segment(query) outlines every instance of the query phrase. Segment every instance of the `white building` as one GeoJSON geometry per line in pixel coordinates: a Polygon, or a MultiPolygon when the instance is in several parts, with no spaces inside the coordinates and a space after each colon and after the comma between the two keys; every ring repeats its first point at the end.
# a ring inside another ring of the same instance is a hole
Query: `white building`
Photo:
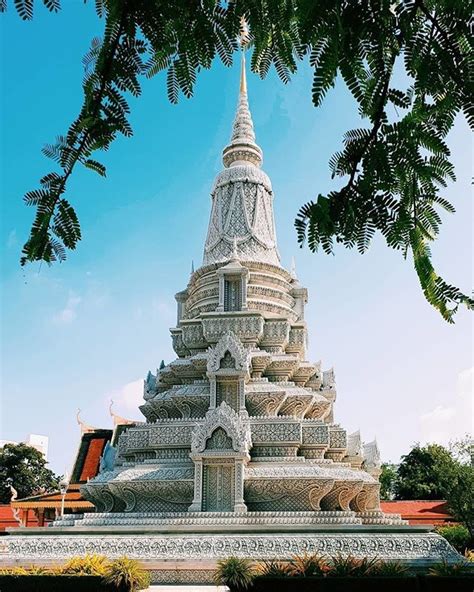
{"type": "MultiPolygon", "coordinates": [[[[29,434],[27,438],[24,440],[22,442],[38,450],[44,457],[46,461],[48,457],[49,437],[44,435],[34,434],[29,434]]],[[[7,444],[20,444],[16,441],[6,440],[0,440],[0,448],[7,444]]]]}

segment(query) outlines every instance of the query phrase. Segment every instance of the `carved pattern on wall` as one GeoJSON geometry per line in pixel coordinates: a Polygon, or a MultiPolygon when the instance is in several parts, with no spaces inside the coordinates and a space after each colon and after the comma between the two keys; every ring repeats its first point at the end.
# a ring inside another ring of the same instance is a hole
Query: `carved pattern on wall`
{"type": "Polygon", "coordinates": [[[320,500],[334,486],[334,479],[261,479],[259,480],[246,480],[244,484],[245,500],[250,511],[316,511],[320,509],[320,500]]]}
{"type": "Polygon", "coordinates": [[[254,443],[273,443],[280,445],[289,442],[295,442],[299,444],[301,441],[301,425],[296,422],[277,421],[273,422],[266,422],[262,423],[252,422],[251,428],[252,434],[252,439],[254,443]]]}
{"type": "Polygon", "coordinates": [[[363,486],[363,481],[337,481],[334,487],[321,501],[321,508],[324,510],[344,510],[346,511],[350,509],[350,502],[361,490],[363,486]]]}
{"type": "Polygon", "coordinates": [[[279,414],[286,416],[292,416],[301,419],[309,408],[313,400],[313,395],[309,393],[306,395],[297,395],[289,394],[284,401],[281,406],[279,410],[279,414]]]}
{"type": "Polygon", "coordinates": [[[323,424],[314,426],[308,425],[303,424],[302,429],[302,443],[307,445],[316,444],[320,444],[329,445],[329,430],[328,426],[323,424]]]}
{"type": "Polygon", "coordinates": [[[347,445],[347,435],[345,429],[335,427],[331,427],[329,431],[330,437],[330,448],[341,449],[345,449],[347,445]]]}
{"type": "Polygon", "coordinates": [[[240,407],[239,402],[239,386],[236,380],[232,382],[217,382],[216,387],[216,406],[219,406],[222,402],[226,402],[231,408],[237,411],[240,407]]]}
{"type": "Polygon", "coordinates": [[[253,169],[259,170],[255,167],[245,166],[237,166],[222,171],[218,176],[212,194],[212,208],[205,247],[203,265],[230,259],[233,239],[237,239],[239,259],[265,261],[279,266],[279,256],[276,246],[273,216],[273,198],[268,177],[261,171],[264,177],[256,179],[253,169]]]}
{"type": "Polygon", "coordinates": [[[195,323],[194,321],[193,324],[182,324],[182,338],[184,343],[187,348],[192,349],[199,349],[207,347],[207,342],[204,336],[203,328],[201,322],[195,323]]]}
{"type": "Polygon", "coordinates": [[[4,556],[33,560],[40,558],[55,560],[86,554],[92,547],[95,553],[115,558],[126,555],[132,558],[157,560],[162,559],[217,559],[232,556],[263,559],[288,558],[295,554],[314,553],[332,555],[340,554],[361,557],[382,557],[387,560],[408,560],[426,562],[427,556],[434,562],[443,560],[458,561],[459,556],[443,537],[434,533],[396,533],[368,534],[352,533],[312,533],[308,535],[281,534],[263,535],[236,534],[188,536],[164,535],[126,535],[105,537],[98,535],[35,535],[25,536],[11,535],[4,538],[4,556]]]}
{"type": "Polygon", "coordinates": [[[298,446],[254,446],[252,452],[252,458],[258,458],[263,457],[267,458],[276,457],[296,457],[298,449],[298,446]]]}
{"type": "Polygon", "coordinates": [[[216,512],[230,512],[233,510],[234,498],[234,465],[229,465],[220,464],[218,465],[205,465],[203,475],[203,511],[216,512]]]}
{"type": "Polygon", "coordinates": [[[350,501],[350,508],[357,512],[366,512],[380,509],[380,496],[379,498],[380,487],[380,483],[375,483],[371,484],[364,484],[360,492],[350,501]]]}
{"type": "Polygon", "coordinates": [[[233,445],[232,440],[226,433],[223,429],[219,427],[215,430],[207,441],[206,446],[206,450],[233,450],[233,445]]]}
{"type": "Polygon", "coordinates": [[[223,337],[233,334],[242,341],[247,342],[256,343],[262,334],[264,321],[260,315],[256,316],[243,315],[241,316],[206,318],[202,320],[204,334],[207,341],[213,343],[217,342],[223,337]]]}
{"type": "Polygon", "coordinates": [[[251,416],[276,416],[277,412],[287,396],[285,392],[265,394],[267,393],[258,393],[254,392],[246,394],[246,406],[248,411],[251,416]]]}

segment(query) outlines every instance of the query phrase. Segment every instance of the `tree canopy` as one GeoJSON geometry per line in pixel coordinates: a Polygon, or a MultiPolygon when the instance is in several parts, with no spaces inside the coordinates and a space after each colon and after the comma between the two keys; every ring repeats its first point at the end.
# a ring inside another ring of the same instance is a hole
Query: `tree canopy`
{"type": "MultiPolygon", "coordinates": [[[[324,195],[314,188],[314,199],[300,208],[295,221],[299,243],[332,254],[336,242],[365,253],[377,231],[383,235],[389,247],[411,256],[425,297],[449,323],[460,305],[473,309],[473,299],[441,278],[433,267],[429,245],[437,236],[442,222],[440,211],[454,212],[454,207],[442,194],[448,182],[456,180],[446,139],[457,115],[463,113],[470,126],[474,127],[473,45],[470,23],[474,0],[324,0],[185,0],[96,0],[97,16],[105,21],[103,39],[94,38],[84,60],[83,107],[67,132],[42,151],[57,163],[57,168],[41,178],[39,187],[25,194],[25,204],[36,207],[36,215],[20,262],[65,260],[67,249],[75,249],[82,236],[78,217],[66,194],[69,180],[78,164],[105,176],[105,167],[92,156],[98,151],[108,149],[118,134],[131,136],[127,95],[139,96],[142,80],[166,69],[167,94],[173,104],[183,95],[191,98],[199,70],[210,67],[216,57],[229,67],[242,39],[242,21],[246,22],[244,43],[252,50],[251,69],[264,78],[273,64],[282,82],[287,84],[303,59],[313,68],[312,102],[318,108],[340,76],[354,97],[364,126],[345,132],[342,148],[328,162],[333,176],[343,178],[343,186],[324,195]],[[397,88],[393,73],[404,70],[408,83],[397,88]]],[[[20,18],[32,19],[34,0],[14,0],[20,18]]],[[[60,0],[43,0],[43,4],[52,12],[60,10],[60,0]]],[[[7,9],[7,0],[0,0],[0,10],[7,9]]]]}
{"type": "Polygon", "coordinates": [[[42,454],[36,449],[23,443],[18,444],[5,444],[0,450],[0,503],[9,503],[11,498],[11,493],[8,483],[11,478],[11,483],[18,493],[18,498],[22,498],[37,494],[41,492],[50,492],[59,489],[59,483],[60,477],[56,476],[47,466],[47,462],[42,454]]]}
{"type": "Polygon", "coordinates": [[[470,437],[450,443],[449,448],[436,444],[429,444],[422,447],[416,444],[408,454],[402,457],[402,461],[394,471],[394,465],[384,465],[381,477],[381,495],[383,499],[390,499],[393,492],[396,499],[405,500],[415,499],[434,500],[446,500],[450,511],[455,519],[466,526],[472,535],[474,531],[474,506],[473,502],[474,480],[474,468],[471,464],[470,450],[472,445],[470,437]]]}
{"type": "Polygon", "coordinates": [[[438,500],[445,499],[447,494],[450,478],[454,470],[455,462],[450,452],[442,446],[437,444],[429,444],[423,447],[416,444],[407,455],[403,456],[397,472],[397,478],[395,484],[395,499],[401,499],[438,500]]]}
{"type": "Polygon", "coordinates": [[[454,517],[468,528],[472,536],[474,536],[474,505],[473,501],[474,493],[474,466],[467,464],[457,463],[452,471],[446,497],[448,506],[454,517]]]}

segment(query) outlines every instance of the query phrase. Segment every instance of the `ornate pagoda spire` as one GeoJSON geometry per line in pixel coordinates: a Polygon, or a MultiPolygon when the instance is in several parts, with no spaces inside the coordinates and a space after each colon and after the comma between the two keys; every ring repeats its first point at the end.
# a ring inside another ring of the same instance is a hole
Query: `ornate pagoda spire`
{"type": "Polygon", "coordinates": [[[256,143],[254,128],[248,102],[246,76],[245,51],[242,49],[241,67],[240,86],[238,104],[230,143],[223,149],[223,162],[225,167],[229,167],[251,163],[257,166],[261,166],[263,159],[263,153],[260,147],[256,143]]]}
{"type": "Polygon", "coordinates": [[[256,142],[253,124],[248,102],[244,49],[242,55],[238,104],[230,141],[223,151],[224,170],[217,175],[212,192],[212,207],[204,251],[203,265],[228,262],[232,260],[248,261],[256,261],[280,266],[280,258],[277,248],[273,212],[273,194],[270,180],[260,167],[263,160],[263,152],[256,142]]]}

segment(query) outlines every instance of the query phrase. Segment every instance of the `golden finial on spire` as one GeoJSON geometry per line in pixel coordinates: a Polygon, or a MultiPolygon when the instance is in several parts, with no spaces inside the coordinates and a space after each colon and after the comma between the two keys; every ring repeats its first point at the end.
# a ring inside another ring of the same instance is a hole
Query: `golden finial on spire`
{"type": "Polygon", "coordinates": [[[242,53],[241,62],[240,92],[242,94],[247,94],[246,71],[246,67],[245,54],[246,46],[249,41],[249,30],[246,22],[244,17],[241,17],[241,28],[239,37],[239,41],[242,53]]]}
{"type": "Polygon", "coordinates": [[[250,38],[245,21],[242,19],[241,24],[241,30],[239,36],[239,41],[242,53],[241,62],[240,88],[236,115],[234,121],[232,134],[230,143],[223,149],[223,161],[226,168],[233,166],[246,165],[251,164],[260,168],[263,158],[263,154],[261,149],[256,143],[255,134],[248,102],[246,77],[244,49],[250,38]]]}
{"type": "Polygon", "coordinates": [[[246,49],[242,48],[241,68],[240,87],[240,93],[243,94],[247,94],[246,72],[245,50],[246,49]]]}

